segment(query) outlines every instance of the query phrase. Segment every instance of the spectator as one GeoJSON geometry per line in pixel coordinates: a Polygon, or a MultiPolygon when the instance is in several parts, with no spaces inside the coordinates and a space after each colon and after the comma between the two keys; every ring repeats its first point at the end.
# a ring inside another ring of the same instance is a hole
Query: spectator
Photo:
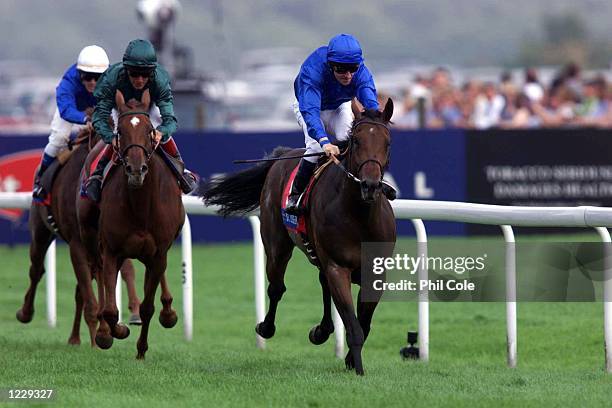
{"type": "Polygon", "coordinates": [[[527,96],[531,102],[540,102],[544,96],[544,90],[538,79],[537,72],[532,68],[528,68],[525,72],[525,83],[523,87],[523,94],[527,96]]]}
{"type": "Polygon", "coordinates": [[[475,127],[479,129],[485,129],[497,126],[500,120],[501,114],[505,104],[504,99],[497,91],[494,83],[488,82],[483,85],[482,91],[476,100],[473,119],[475,127]]]}

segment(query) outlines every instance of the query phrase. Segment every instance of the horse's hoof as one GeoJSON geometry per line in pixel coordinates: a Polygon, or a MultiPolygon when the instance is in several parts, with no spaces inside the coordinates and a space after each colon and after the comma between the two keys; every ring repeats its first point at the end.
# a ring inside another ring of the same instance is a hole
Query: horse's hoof
{"type": "Polygon", "coordinates": [[[311,343],[315,345],[319,345],[323,344],[329,339],[331,332],[322,329],[320,325],[317,325],[310,330],[309,335],[309,339],[311,343]]]}
{"type": "Polygon", "coordinates": [[[134,325],[138,326],[142,325],[142,321],[139,315],[140,314],[131,314],[131,315],[128,322],[129,325],[134,325]]]}
{"type": "Polygon", "coordinates": [[[112,346],[113,342],[113,337],[109,335],[97,334],[96,333],[95,341],[97,346],[100,348],[105,350],[110,348],[112,346]]]}
{"type": "Polygon", "coordinates": [[[165,313],[162,311],[159,316],[159,321],[161,325],[165,328],[171,328],[175,326],[177,322],[178,318],[176,313],[173,309],[171,312],[165,313]]]}
{"type": "Polygon", "coordinates": [[[19,309],[16,314],[16,319],[22,323],[27,323],[31,322],[33,315],[33,313],[27,314],[23,312],[23,309],[19,309]]]}
{"type": "Polygon", "coordinates": [[[363,368],[357,368],[355,371],[356,375],[361,376],[365,375],[364,374],[364,372],[363,368]]]}
{"type": "Polygon", "coordinates": [[[68,340],[68,344],[71,345],[77,346],[81,344],[80,338],[78,337],[70,337],[68,340]]]}
{"type": "Polygon", "coordinates": [[[137,360],[141,360],[143,361],[145,360],[145,356],[144,353],[140,354],[142,353],[138,352],[136,358],[137,360]]]}
{"type": "Polygon", "coordinates": [[[130,333],[130,332],[129,328],[125,325],[121,323],[117,323],[113,332],[112,333],[113,337],[117,338],[118,339],[124,339],[128,337],[130,333]]]}
{"type": "Polygon", "coordinates": [[[270,325],[264,323],[266,322],[261,322],[256,325],[255,332],[265,339],[269,339],[274,336],[275,332],[275,326],[274,324],[270,325]]]}

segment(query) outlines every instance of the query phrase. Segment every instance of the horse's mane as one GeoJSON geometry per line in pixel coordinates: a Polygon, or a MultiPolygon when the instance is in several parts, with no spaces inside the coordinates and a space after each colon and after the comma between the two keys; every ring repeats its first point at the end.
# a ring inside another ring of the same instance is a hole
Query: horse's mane
{"type": "Polygon", "coordinates": [[[354,120],[348,134],[349,137],[343,141],[336,141],[335,143],[338,147],[341,152],[345,150],[348,146],[351,139],[353,135],[353,130],[356,124],[364,119],[368,119],[377,122],[384,123],[382,117],[382,112],[376,109],[369,109],[362,112],[360,118],[354,120]]]}
{"type": "Polygon", "coordinates": [[[126,106],[131,110],[145,110],[146,106],[140,101],[137,100],[133,98],[126,102],[126,106]]]}

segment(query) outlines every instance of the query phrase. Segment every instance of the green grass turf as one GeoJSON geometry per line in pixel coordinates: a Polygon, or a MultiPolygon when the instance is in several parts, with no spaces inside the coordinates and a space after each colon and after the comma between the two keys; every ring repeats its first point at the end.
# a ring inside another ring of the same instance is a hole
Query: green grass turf
{"type": "MultiPolygon", "coordinates": [[[[344,362],[333,357],[333,338],[321,347],[309,344],[307,333],[321,318],[321,302],[317,276],[301,253],[295,252],[286,277],[287,292],[279,306],[276,335],[263,351],[255,348],[254,326],[252,250],[249,244],[194,247],[194,340],[189,343],[182,338],[180,248],[173,248],[167,272],[180,322],[172,329],[163,329],[156,319],[161,306],[158,300],[149,338],[149,349],[144,362],[135,359],[139,328],[133,328],[129,339],[115,342],[111,350],[90,349],[84,323],[81,330],[82,346],[67,346],[73,314],[74,279],[65,245],[58,246],[58,324],[55,330],[46,326],[44,283],[39,287],[34,321],[24,326],[14,318],[27,286],[27,247],[0,248],[0,388],[55,388],[58,397],[49,405],[62,406],[152,407],[183,406],[371,406],[602,406],[610,404],[612,377],[604,373],[602,303],[519,303],[518,308],[518,369],[506,368],[505,311],[504,303],[431,303],[430,362],[426,364],[400,360],[399,350],[405,343],[406,329],[416,330],[416,303],[382,302],[375,313],[371,335],[364,348],[365,378],[344,370],[344,362]]],[[[137,277],[139,289],[143,283],[141,267],[137,277]]],[[[124,291],[124,317],[127,313],[127,297],[124,291]]]]}

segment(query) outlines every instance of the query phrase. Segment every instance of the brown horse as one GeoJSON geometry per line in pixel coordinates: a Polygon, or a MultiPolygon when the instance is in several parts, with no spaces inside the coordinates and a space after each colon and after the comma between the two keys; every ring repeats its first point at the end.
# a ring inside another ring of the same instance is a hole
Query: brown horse
{"type": "MultiPolygon", "coordinates": [[[[167,253],[182,227],[185,215],[178,183],[171,170],[155,152],[155,146],[152,137],[153,128],[148,113],[150,95],[148,90],[143,93],[142,102],[131,100],[126,104],[119,90],[116,95],[116,105],[119,113],[118,128],[119,135],[115,147],[123,172],[118,171],[119,167],[114,168],[107,177],[99,206],[99,222],[93,203],[88,200],[81,200],[78,211],[82,237],[90,251],[100,250],[90,256],[101,258],[103,271],[104,295],[101,301],[102,319],[95,338],[97,345],[104,349],[111,348],[114,338],[126,338],[129,334],[129,329],[118,322],[118,312],[116,304],[114,287],[119,266],[128,258],[140,260],[146,267],[144,288],[145,295],[140,308],[142,331],[137,343],[137,358],[143,359],[148,348],[147,340],[150,321],[154,311],[154,297],[161,280],[162,288],[160,322],[166,328],[173,327],[177,321],[176,312],[171,308],[172,298],[165,281],[167,253]]],[[[94,150],[85,163],[90,163],[96,155],[94,150]]]]}
{"type": "MultiPolygon", "coordinates": [[[[365,302],[360,289],[356,317],[351,294],[351,283],[361,283],[361,243],[366,242],[378,242],[395,243],[396,235],[395,219],[390,204],[381,192],[384,171],[388,165],[390,146],[390,134],[388,126],[393,110],[393,103],[389,99],[383,112],[371,111],[360,112],[353,103],[355,117],[342,164],[326,169],[312,189],[307,210],[308,241],[313,245],[319,262],[310,261],[319,267],[319,279],[322,287],[324,311],[321,323],[311,330],[309,337],[314,344],[323,344],[333,331],[330,296],[333,300],[346,327],[349,350],[345,360],[348,369],[355,369],[357,374],[363,375],[361,350],[370,330],[371,320],[380,296],[365,302]]],[[[269,161],[249,169],[211,181],[201,193],[206,203],[221,205],[221,215],[244,214],[260,206],[261,232],[266,254],[266,271],[269,282],[268,291],[269,309],[264,321],[257,325],[256,330],[263,338],[271,338],[275,332],[275,317],[277,306],[285,290],[284,275],[295,244],[306,253],[303,243],[287,230],[282,220],[281,205],[283,188],[298,162],[294,160],[269,161]]],[[[293,156],[302,154],[303,150],[276,148],[271,157],[293,156]]]]}
{"type": "MultiPolygon", "coordinates": [[[[25,296],[23,305],[16,314],[17,319],[24,323],[31,322],[34,312],[34,300],[38,283],[44,273],[44,257],[49,246],[56,237],[48,218],[50,216],[58,230],[57,234],[68,243],[72,263],[77,280],[75,295],[76,310],[71,334],[68,341],[69,344],[80,344],[80,324],[83,311],[89,329],[91,345],[95,346],[94,339],[98,321],[97,316],[97,302],[93,291],[91,282],[96,273],[88,262],[83,244],[80,237],[75,204],[75,200],[79,192],[79,175],[90,148],[98,138],[89,128],[84,128],[76,138],[77,143],[69,159],[58,171],[51,192],[52,201],[50,207],[33,203],[30,209],[29,226],[31,235],[30,252],[30,285],[25,296]]],[[[122,275],[127,284],[131,311],[138,314],[139,301],[134,286],[134,268],[129,260],[122,267],[122,275]]]]}

